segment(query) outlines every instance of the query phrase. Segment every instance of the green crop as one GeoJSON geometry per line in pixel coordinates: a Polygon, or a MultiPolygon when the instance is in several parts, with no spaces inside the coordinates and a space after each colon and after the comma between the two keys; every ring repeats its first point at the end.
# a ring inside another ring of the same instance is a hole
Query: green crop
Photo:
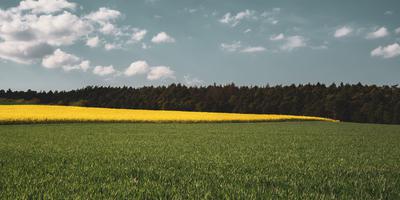
{"type": "Polygon", "coordinates": [[[275,123],[214,123],[188,124],[116,123],[4,125],[0,126],[0,199],[125,199],[320,199],[400,199],[400,126],[317,122],[277,122],[275,123]]]}

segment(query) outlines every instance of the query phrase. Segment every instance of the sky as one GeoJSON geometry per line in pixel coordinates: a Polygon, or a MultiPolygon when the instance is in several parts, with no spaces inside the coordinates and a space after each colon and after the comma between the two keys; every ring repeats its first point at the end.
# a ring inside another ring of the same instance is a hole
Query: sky
{"type": "Polygon", "coordinates": [[[0,1],[0,89],[28,90],[69,90],[91,85],[108,86],[129,86],[136,87],[177,83],[193,86],[213,84],[262,85],[321,83],[356,83],[384,85],[394,85],[400,83],[400,0],[342,0],[332,1],[310,0],[149,0],[22,0],[22,1],[0,1]]]}

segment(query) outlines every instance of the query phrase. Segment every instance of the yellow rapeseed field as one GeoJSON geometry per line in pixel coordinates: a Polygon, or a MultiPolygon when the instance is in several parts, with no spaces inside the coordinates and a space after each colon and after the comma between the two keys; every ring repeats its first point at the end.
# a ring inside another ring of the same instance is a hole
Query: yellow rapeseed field
{"type": "Polygon", "coordinates": [[[173,111],[150,110],[130,109],[88,108],[90,107],[57,106],[37,105],[0,105],[0,123],[29,123],[52,122],[241,122],[264,121],[283,121],[294,120],[317,121],[322,121],[337,122],[334,120],[326,118],[302,116],[266,114],[245,114],[223,113],[199,112],[173,111]]]}

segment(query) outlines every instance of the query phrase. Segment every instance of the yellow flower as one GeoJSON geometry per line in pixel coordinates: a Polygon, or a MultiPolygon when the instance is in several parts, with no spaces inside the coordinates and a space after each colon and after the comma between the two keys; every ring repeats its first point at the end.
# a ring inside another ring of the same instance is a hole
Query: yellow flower
{"type": "Polygon", "coordinates": [[[336,122],[336,120],[326,118],[303,116],[264,114],[248,114],[226,113],[197,112],[179,111],[150,110],[130,109],[91,108],[87,107],[59,106],[36,105],[0,105],[0,123],[25,123],[48,122],[245,122],[268,121],[288,121],[292,120],[319,121],[325,121],[336,122]]]}

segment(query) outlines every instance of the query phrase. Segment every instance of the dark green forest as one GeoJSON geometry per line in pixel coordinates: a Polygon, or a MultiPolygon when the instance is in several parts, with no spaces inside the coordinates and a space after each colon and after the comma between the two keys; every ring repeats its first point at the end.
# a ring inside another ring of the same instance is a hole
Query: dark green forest
{"type": "Polygon", "coordinates": [[[91,86],[81,89],[66,91],[22,91],[0,90],[0,100],[9,104],[15,102],[19,103],[65,105],[96,107],[143,109],[223,112],[244,113],[287,114],[316,116],[334,118],[342,121],[372,123],[400,124],[400,89],[397,85],[393,86],[384,86],[353,84],[327,85],[319,84],[292,85],[284,86],[280,85],[274,86],[237,86],[233,84],[196,87],[190,87],[179,84],[172,84],[168,86],[153,86],[137,88],[129,87],[107,87],[91,86]]]}

